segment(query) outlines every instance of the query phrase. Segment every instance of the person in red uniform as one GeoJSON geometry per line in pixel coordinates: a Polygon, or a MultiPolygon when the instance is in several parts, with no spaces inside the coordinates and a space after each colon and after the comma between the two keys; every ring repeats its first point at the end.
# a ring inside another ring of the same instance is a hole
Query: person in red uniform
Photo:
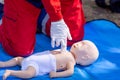
{"type": "MultiPolygon", "coordinates": [[[[41,12],[41,9],[37,8],[31,4],[26,0],[4,0],[4,14],[2,18],[2,23],[0,27],[1,41],[3,47],[8,54],[14,56],[28,56],[33,53],[34,48],[35,44],[35,38],[37,23],[38,17],[41,12]]],[[[40,0],[42,3],[47,13],[48,17],[47,22],[44,24],[42,25],[45,25],[45,31],[47,35],[51,37],[51,43],[52,47],[61,46],[61,51],[65,51],[68,44],[69,46],[78,41],[83,39],[84,33],[84,22],[85,24],[84,16],[82,8],[82,4],[81,0],[40,0]]]]}

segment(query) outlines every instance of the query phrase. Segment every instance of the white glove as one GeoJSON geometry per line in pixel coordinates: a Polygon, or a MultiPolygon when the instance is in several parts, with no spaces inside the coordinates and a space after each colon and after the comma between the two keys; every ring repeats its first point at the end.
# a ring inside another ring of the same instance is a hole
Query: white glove
{"type": "Polygon", "coordinates": [[[51,31],[50,29],[51,35],[51,40],[52,38],[51,44],[54,49],[55,45],[57,47],[61,45],[61,51],[66,51],[67,45],[67,38],[70,40],[72,40],[72,38],[69,30],[66,24],[63,19],[62,20],[55,22],[51,22],[51,31]]]}
{"type": "Polygon", "coordinates": [[[0,0],[0,3],[3,4],[4,4],[4,0],[0,0]]]}

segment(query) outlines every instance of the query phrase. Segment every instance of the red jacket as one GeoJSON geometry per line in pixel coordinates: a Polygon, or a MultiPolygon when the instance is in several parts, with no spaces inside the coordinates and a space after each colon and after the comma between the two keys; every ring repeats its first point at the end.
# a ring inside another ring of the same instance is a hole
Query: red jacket
{"type": "Polygon", "coordinates": [[[46,26],[47,27],[46,30],[47,35],[51,36],[50,35],[50,25],[51,21],[57,21],[63,18],[68,26],[70,30],[73,40],[72,41],[68,41],[68,45],[71,45],[76,42],[80,40],[82,40],[82,39],[84,35],[84,28],[85,20],[82,7],[82,3],[81,0],[42,0],[44,6],[46,10],[50,17],[50,18],[47,23],[46,26]]]}
{"type": "MultiPolygon", "coordinates": [[[[30,55],[33,51],[35,43],[35,37],[37,24],[37,20],[40,13],[40,9],[37,8],[30,4],[25,0],[3,0],[5,1],[4,10],[4,14],[2,19],[3,21],[2,25],[0,27],[1,27],[2,43],[3,47],[7,53],[13,56],[26,56],[30,55]]],[[[75,42],[82,39],[84,35],[84,28],[83,28],[85,21],[84,22],[84,17],[82,7],[82,2],[81,4],[80,0],[42,0],[42,2],[44,6],[50,17],[46,25],[46,31],[47,35],[50,35],[50,25],[51,21],[55,21],[59,20],[63,18],[68,26],[70,30],[73,39],[72,41],[68,41],[68,45],[72,45],[75,42]]]]}

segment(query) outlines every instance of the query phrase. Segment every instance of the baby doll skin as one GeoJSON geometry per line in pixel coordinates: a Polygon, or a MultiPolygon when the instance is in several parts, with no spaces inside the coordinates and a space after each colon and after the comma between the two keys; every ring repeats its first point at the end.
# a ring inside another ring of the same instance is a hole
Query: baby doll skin
{"type": "Polygon", "coordinates": [[[8,61],[4,62],[0,62],[0,67],[10,67],[18,65],[20,65],[22,70],[17,71],[13,70],[6,70],[3,76],[3,80],[7,80],[5,79],[9,76],[15,76],[21,78],[28,79],[26,78],[31,78],[36,76],[43,75],[49,73],[49,75],[51,78],[60,77],[67,77],[73,74],[74,72],[74,68],[75,64],[79,64],[85,66],[89,65],[96,61],[99,55],[99,53],[97,47],[92,42],[87,40],[84,40],[73,44],[70,50],[71,51],[62,52],[62,53],[58,50],[49,51],[45,51],[38,53],[32,55],[26,58],[20,57],[16,57],[8,61]]]}

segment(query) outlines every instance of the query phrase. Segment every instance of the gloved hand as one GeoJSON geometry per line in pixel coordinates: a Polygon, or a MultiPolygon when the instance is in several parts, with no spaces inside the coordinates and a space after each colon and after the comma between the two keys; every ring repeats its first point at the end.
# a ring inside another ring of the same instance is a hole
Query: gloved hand
{"type": "Polygon", "coordinates": [[[51,36],[51,40],[52,38],[51,44],[54,49],[55,45],[57,47],[61,45],[61,51],[66,51],[67,45],[67,38],[70,40],[72,40],[72,38],[69,30],[66,24],[63,19],[62,20],[54,22],[51,22],[51,31],[50,29],[51,36]]]}
{"type": "Polygon", "coordinates": [[[0,3],[3,4],[4,4],[4,0],[0,0],[0,3]]]}

